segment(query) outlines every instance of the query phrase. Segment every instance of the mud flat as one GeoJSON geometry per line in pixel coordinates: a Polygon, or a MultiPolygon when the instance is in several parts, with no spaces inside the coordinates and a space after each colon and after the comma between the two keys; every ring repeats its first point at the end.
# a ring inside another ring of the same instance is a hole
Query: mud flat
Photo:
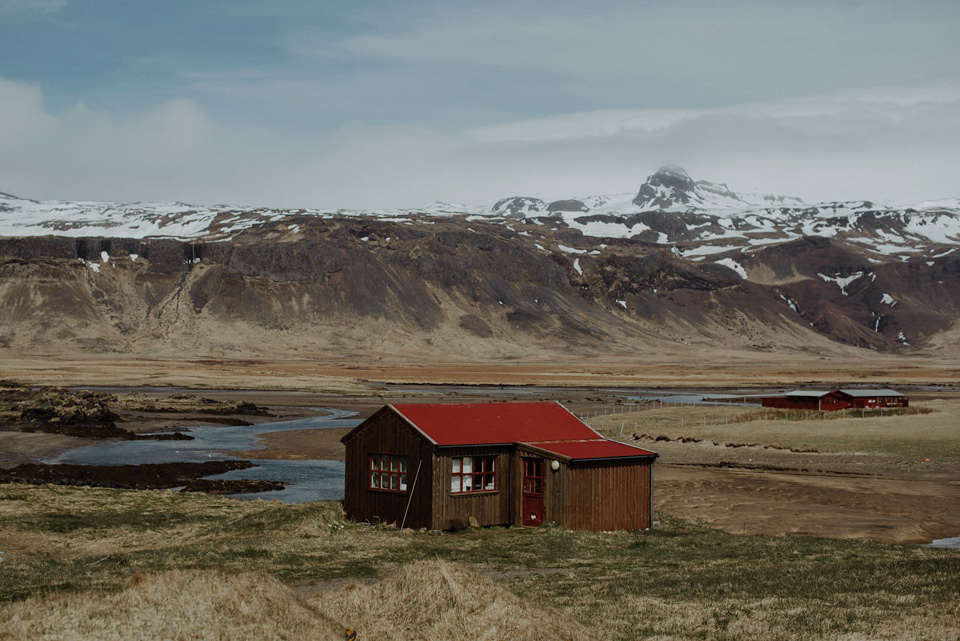
{"type": "Polygon", "coordinates": [[[232,456],[279,460],[305,460],[312,459],[344,461],[345,448],[340,440],[351,428],[329,428],[323,429],[296,430],[264,434],[258,437],[258,442],[266,448],[262,450],[254,450],[229,452],[232,456]]]}
{"type": "Polygon", "coordinates": [[[13,381],[0,381],[0,468],[28,462],[38,462],[53,458],[70,449],[125,440],[188,440],[192,438],[183,431],[199,425],[242,426],[294,416],[316,414],[294,408],[282,414],[274,414],[248,400],[237,401],[168,390],[147,392],[120,388],[107,390],[71,389],[52,387],[32,387],[13,381]]]}
{"type": "Polygon", "coordinates": [[[183,491],[203,492],[217,494],[247,493],[283,490],[284,483],[272,481],[233,479],[203,479],[202,477],[255,467],[252,462],[237,460],[224,461],[121,465],[22,464],[9,469],[0,469],[0,483],[48,484],[145,490],[179,488],[183,491]]]}
{"type": "MultiPolygon", "coordinates": [[[[910,398],[935,410],[927,415],[789,422],[738,421],[745,408],[669,408],[631,413],[609,389],[561,388],[515,390],[493,387],[392,384],[367,382],[344,394],[329,390],[173,390],[163,388],[130,392],[161,398],[176,393],[265,407],[272,416],[232,416],[255,423],[315,416],[320,405],[352,410],[362,419],[386,403],[509,400],[558,400],[612,437],[630,440],[634,432],[667,439],[636,442],[661,454],[655,473],[654,509],[736,534],[805,535],[902,543],[921,543],[960,535],[960,396],[950,385],[932,385],[915,389],[910,398]]],[[[341,438],[346,428],[277,431],[257,437],[262,450],[245,449],[229,452],[234,456],[292,462],[315,459],[343,461],[341,438]]],[[[0,467],[52,457],[65,450],[96,442],[53,434],[0,431],[0,467]]],[[[227,418],[187,412],[155,414],[136,411],[119,411],[123,427],[132,431],[182,428],[210,423],[209,418],[227,418]]]]}
{"type": "Polygon", "coordinates": [[[801,535],[898,543],[924,543],[960,535],[960,399],[948,398],[920,402],[930,413],[850,418],[795,420],[749,420],[764,413],[736,408],[681,407],[604,416],[593,422],[607,434],[661,453],[655,469],[654,508],[734,534],[801,535]],[[634,432],[649,436],[634,440],[634,432]]]}

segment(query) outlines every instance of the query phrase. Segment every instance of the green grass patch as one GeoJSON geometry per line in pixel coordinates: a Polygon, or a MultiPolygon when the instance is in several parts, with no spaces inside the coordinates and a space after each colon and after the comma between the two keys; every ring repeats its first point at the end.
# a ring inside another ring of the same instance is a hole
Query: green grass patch
{"type": "Polygon", "coordinates": [[[7,492],[28,497],[0,502],[0,541],[11,541],[0,567],[0,601],[18,600],[33,595],[88,590],[117,590],[129,584],[132,576],[176,569],[267,572],[292,585],[383,575],[410,561],[439,558],[490,573],[515,593],[567,612],[605,638],[626,639],[657,635],[683,639],[793,639],[851,635],[875,636],[879,625],[895,630],[905,622],[960,614],[960,551],[803,537],[734,536],[659,513],[660,526],[650,531],[609,533],[569,531],[561,528],[486,528],[453,533],[399,531],[393,528],[344,522],[338,501],[298,505],[168,493],[18,485],[7,492]]]}
{"type": "Polygon", "coordinates": [[[191,517],[185,515],[154,512],[99,510],[90,512],[77,513],[69,512],[55,512],[21,520],[18,526],[24,529],[44,532],[65,533],[87,530],[122,528],[143,529],[157,529],[173,527],[203,518],[195,515],[191,517]]]}

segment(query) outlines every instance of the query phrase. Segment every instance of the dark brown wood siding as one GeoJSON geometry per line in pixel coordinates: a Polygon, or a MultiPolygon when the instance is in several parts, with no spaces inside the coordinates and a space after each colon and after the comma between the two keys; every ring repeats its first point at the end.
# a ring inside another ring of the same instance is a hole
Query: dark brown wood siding
{"type": "Polygon", "coordinates": [[[348,518],[362,522],[401,524],[409,501],[409,511],[407,515],[405,526],[415,528],[432,527],[431,501],[433,445],[418,432],[389,410],[385,410],[373,416],[365,426],[346,441],[345,461],[347,474],[345,480],[344,508],[348,518]],[[407,456],[409,460],[409,491],[400,493],[370,489],[369,458],[372,454],[407,456]]]}
{"type": "Polygon", "coordinates": [[[473,516],[481,526],[510,524],[510,500],[513,489],[510,484],[511,474],[511,447],[501,446],[499,447],[479,447],[445,448],[436,450],[433,459],[432,495],[434,507],[431,529],[450,529],[456,520],[465,526],[469,524],[469,517],[473,516]],[[452,458],[466,456],[495,456],[495,492],[486,492],[455,494],[451,492],[452,458]]]}
{"type": "Polygon", "coordinates": [[[652,518],[650,499],[650,491],[652,479],[652,463],[633,460],[573,463],[569,468],[567,475],[567,504],[565,517],[561,524],[570,529],[599,531],[650,528],[652,518]]]}

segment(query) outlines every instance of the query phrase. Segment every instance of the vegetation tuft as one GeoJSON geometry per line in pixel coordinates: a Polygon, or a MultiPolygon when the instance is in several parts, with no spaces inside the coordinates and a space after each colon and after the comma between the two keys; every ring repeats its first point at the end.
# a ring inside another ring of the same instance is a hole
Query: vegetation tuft
{"type": "MultiPolygon", "coordinates": [[[[659,513],[660,526],[645,532],[573,532],[558,528],[486,528],[451,534],[355,524],[344,520],[338,501],[296,505],[164,492],[45,486],[4,485],[0,487],[0,575],[0,630],[25,599],[62,598],[85,590],[108,595],[126,589],[134,578],[182,571],[231,575],[265,573],[288,585],[330,590],[329,597],[320,598],[325,616],[343,622],[402,615],[402,598],[391,612],[375,610],[385,606],[337,593],[344,580],[368,585],[376,576],[408,587],[416,574],[403,570],[412,563],[441,560],[489,579],[535,606],[550,607],[605,639],[632,639],[650,636],[678,639],[795,639],[851,637],[914,638],[920,625],[928,639],[960,636],[960,551],[803,537],[733,536],[659,513]]],[[[505,599],[492,593],[487,579],[473,581],[450,569],[459,599],[430,591],[431,598],[458,617],[475,589],[477,615],[492,620],[486,599],[505,599]]]]}

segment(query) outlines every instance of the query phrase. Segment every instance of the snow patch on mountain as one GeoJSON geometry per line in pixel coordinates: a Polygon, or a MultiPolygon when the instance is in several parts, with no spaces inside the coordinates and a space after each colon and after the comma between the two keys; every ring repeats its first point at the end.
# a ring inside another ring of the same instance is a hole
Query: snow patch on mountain
{"type": "Polygon", "coordinates": [[[846,288],[853,282],[862,277],[864,273],[861,270],[844,277],[839,276],[839,274],[831,277],[818,272],[818,276],[825,281],[837,284],[844,296],[848,295],[846,288]]]}
{"type": "Polygon", "coordinates": [[[740,249],[740,247],[735,245],[703,245],[682,252],[684,257],[700,256],[704,256],[736,250],[740,249]]]}
{"type": "Polygon", "coordinates": [[[723,265],[731,269],[737,273],[741,278],[746,280],[748,276],[746,271],[741,264],[731,258],[724,258],[716,261],[717,264],[723,265]]]}
{"type": "Polygon", "coordinates": [[[608,238],[630,238],[651,229],[642,223],[629,224],[598,221],[584,221],[581,214],[574,216],[567,214],[562,218],[569,227],[579,230],[585,236],[608,238]]]}
{"type": "Polygon", "coordinates": [[[509,197],[501,200],[494,204],[492,211],[495,214],[511,218],[522,219],[541,213],[546,209],[546,205],[544,201],[538,198],[524,197],[509,197]]]}
{"type": "Polygon", "coordinates": [[[790,309],[799,314],[799,310],[795,302],[791,299],[781,294],[780,298],[786,302],[790,309]]]}

